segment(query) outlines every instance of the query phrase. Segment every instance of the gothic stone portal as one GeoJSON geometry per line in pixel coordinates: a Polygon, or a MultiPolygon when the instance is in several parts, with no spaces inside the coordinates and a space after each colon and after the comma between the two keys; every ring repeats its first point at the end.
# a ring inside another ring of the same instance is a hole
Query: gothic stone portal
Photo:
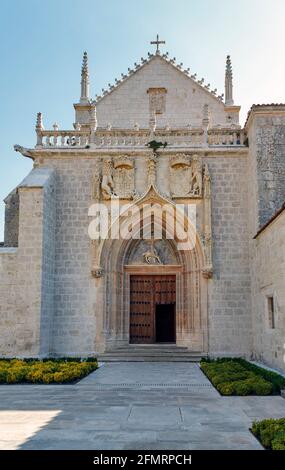
{"type": "Polygon", "coordinates": [[[105,240],[101,258],[104,275],[96,280],[97,290],[96,313],[97,323],[97,333],[96,340],[98,351],[114,350],[114,348],[132,343],[174,342],[179,346],[186,346],[189,350],[206,353],[208,349],[208,341],[207,282],[202,273],[202,262],[200,244],[196,249],[184,252],[177,250],[176,241],[163,239],[155,242],[155,247],[161,262],[151,265],[145,263],[143,255],[150,245],[144,240],[105,240]],[[163,282],[171,280],[172,285],[164,289],[163,282]],[[169,329],[169,336],[164,332],[169,329]],[[142,285],[149,283],[148,288],[142,285]],[[149,304],[139,304],[143,301],[149,304]],[[153,283],[157,284],[154,289],[153,283]],[[151,315],[142,315],[147,313],[151,315]]]}
{"type": "Polygon", "coordinates": [[[176,291],[176,275],[132,275],[130,278],[130,343],[138,343],[147,344],[152,343],[175,342],[175,313],[176,291]]]}

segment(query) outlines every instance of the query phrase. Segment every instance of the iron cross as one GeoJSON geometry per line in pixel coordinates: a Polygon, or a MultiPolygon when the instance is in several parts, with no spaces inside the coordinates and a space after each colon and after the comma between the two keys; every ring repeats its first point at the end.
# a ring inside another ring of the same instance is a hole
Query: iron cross
{"type": "Polygon", "coordinates": [[[159,40],[159,36],[157,33],[157,37],[156,41],[152,41],[149,43],[157,45],[156,46],[156,53],[158,54],[160,52],[159,49],[159,45],[161,44],[165,44],[165,41],[159,40]]]}

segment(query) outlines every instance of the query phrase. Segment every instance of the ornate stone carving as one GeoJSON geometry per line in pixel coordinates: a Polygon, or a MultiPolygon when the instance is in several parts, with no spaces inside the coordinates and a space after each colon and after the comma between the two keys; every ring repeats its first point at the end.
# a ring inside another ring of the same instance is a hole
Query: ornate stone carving
{"type": "Polygon", "coordinates": [[[101,186],[102,196],[104,200],[109,200],[113,197],[117,197],[116,193],[114,191],[113,170],[112,161],[111,159],[107,159],[103,161],[102,180],[101,186]]]}
{"type": "Polygon", "coordinates": [[[173,198],[202,197],[202,166],[201,159],[196,155],[193,156],[192,159],[188,156],[184,154],[178,154],[171,158],[170,163],[170,187],[172,199],[173,198]]]}
{"type": "Polygon", "coordinates": [[[151,240],[150,245],[150,249],[143,253],[143,259],[145,263],[150,264],[162,264],[161,260],[154,246],[154,240],[151,240]]]}
{"type": "Polygon", "coordinates": [[[213,269],[211,268],[203,268],[202,270],[202,274],[204,278],[208,279],[212,278],[213,274],[213,269]]]}
{"type": "Polygon", "coordinates": [[[103,269],[100,267],[94,267],[91,271],[92,276],[95,278],[99,278],[103,276],[103,269]]]}
{"type": "Polygon", "coordinates": [[[149,157],[148,162],[148,185],[155,185],[156,183],[156,171],[157,157],[154,153],[149,157]]]}
{"type": "Polygon", "coordinates": [[[133,199],[135,194],[134,169],[134,162],[133,158],[129,157],[130,156],[125,155],[114,160],[113,183],[114,181],[114,192],[119,198],[124,199],[133,199]]]}
{"type": "Polygon", "coordinates": [[[93,181],[92,192],[92,196],[97,202],[100,198],[101,178],[101,173],[100,168],[98,163],[95,167],[94,172],[93,181]]]}
{"type": "Polygon", "coordinates": [[[205,265],[203,269],[203,273],[204,277],[208,278],[212,277],[213,270],[212,261],[212,234],[211,211],[211,179],[207,163],[205,164],[204,169],[203,184],[204,182],[204,232],[203,239],[205,259],[205,265]]]}
{"type": "Polygon", "coordinates": [[[147,92],[149,95],[149,107],[150,115],[157,114],[162,114],[165,112],[166,104],[166,96],[167,90],[164,88],[149,88],[147,92]]]}
{"type": "Polygon", "coordinates": [[[170,189],[172,198],[181,197],[186,197],[189,195],[191,188],[191,180],[192,176],[191,165],[190,157],[184,154],[178,154],[171,158],[170,163],[170,189]]]}
{"type": "Polygon", "coordinates": [[[196,155],[194,155],[192,161],[192,172],[191,187],[191,191],[192,195],[197,196],[199,196],[198,197],[202,195],[202,164],[200,158],[196,155]]]}

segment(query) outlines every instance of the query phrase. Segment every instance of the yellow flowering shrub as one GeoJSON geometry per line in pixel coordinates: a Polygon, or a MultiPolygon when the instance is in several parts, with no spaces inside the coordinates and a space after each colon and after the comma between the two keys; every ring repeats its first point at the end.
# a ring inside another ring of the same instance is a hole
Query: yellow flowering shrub
{"type": "Polygon", "coordinates": [[[56,359],[52,360],[33,360],[29,359],[25,360],[15,359],[0,359],[0,384],[31,383],[41,383],[45,384],[60,383],[69,383],[80,379],[97,369],[98,365],[97,360],[92,358],[88,360],[56,359]]]}

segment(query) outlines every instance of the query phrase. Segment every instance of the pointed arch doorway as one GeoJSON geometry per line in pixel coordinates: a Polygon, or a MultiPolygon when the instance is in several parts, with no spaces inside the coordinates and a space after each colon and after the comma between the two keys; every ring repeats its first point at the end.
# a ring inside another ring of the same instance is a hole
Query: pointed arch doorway
{"type": "MultiPolygon", "coordinates": [[[[162,339],[169,339],[163,333],[166,329],[162,316],[165,312],[164,302],[159,303],[149,300],[151,311],[151,326],[143,327],[143,314],[136,317],[130,313],[148,313],[141,310],[132,312],[131,299],[138,291],[131,287],[132,276],[175,276],[175,304],[173,300],[169,305],[176,305],[174,313],[167,313],[170,322],[175,318],[174,340],[178,346],[187,347],[189,351],[203,353],[208,351],[208,315],[207,292],[208,276],[204,274],[206,263],[206,255],[200,235],[188,223],[189,233],[189,239],[193,238],[195,242],[190,250],[188,246],[181,247],[179,237],[169,238],[168,236],[165,213],[162,220],[162,238],[157,242],[156,247],[161,263],[151,265],[146,262],[145,256],[149,251],[149,243],[140,237],[141,223],[141,218],[137,217],[133,226],[132,238],[108,238],[104,240],[94,255],[94,266],[99,266],[102,274],[97,280],[96,303],[96,348],[100,351],[110,351],[135,341],[142,343],[150,344],[162,339]],[[135,328],[150,328],[149,333],[142,329],[140,334],[135,328]],[[133,338],[136,336],[146,336],[149,338],[133,338]],[[156,336],[157,330],[161,335],[156,336]]],[[[152,205],[156,204],[162,206],[165,202],[174,207],[174,203],[170,202],[159,195],[155,187],[151,186],[147,191],[136,203],[140,210],[139,215],[145,203],[152,205]]],[[[174,214],[176,227],[183,232],[185,225],[185,215],[178,211],[174,214]]],[[[118,220],[122,220],[122,234],[126,232],[129,223],[122,213],[118,220]]],[[[150,224],[148,233],[152,235],[152,228],[150,224]]],[[[152,292],[154,288],[148,288],[147,293],[152,292]]],[[[141,299],[146,297],[140,293],[141,299]]]]}

